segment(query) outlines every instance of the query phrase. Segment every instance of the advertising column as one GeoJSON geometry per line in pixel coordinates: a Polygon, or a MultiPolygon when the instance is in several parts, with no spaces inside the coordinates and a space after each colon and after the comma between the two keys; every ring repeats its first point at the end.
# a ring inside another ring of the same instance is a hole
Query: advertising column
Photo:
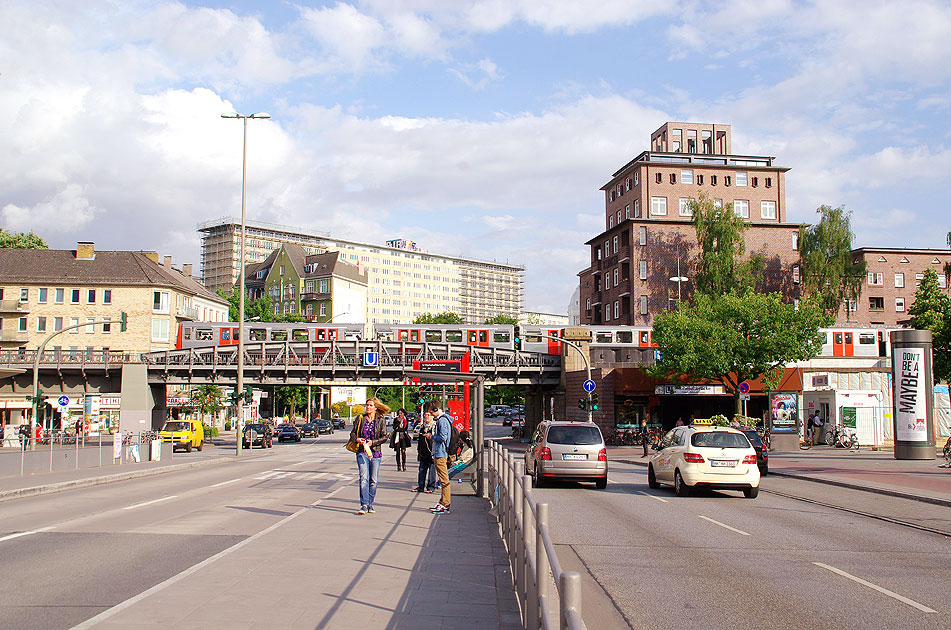
{"type": "Polygon", "coordinates": [[[100,420],[101,398],[99,395],[91,394],[86,394],[84,398],[83,431],[86,435],[93,436],[97,436],[100,431],[100,420]]]}
{"type": "Polygon", "coordinates": [[[899,459],[934,460],[936,453],[934,426],[932,360],[932,333],[928,330],[903,330],[891,332],[892,356],[892,377],[894,417],[894,458],[899,459]]]}

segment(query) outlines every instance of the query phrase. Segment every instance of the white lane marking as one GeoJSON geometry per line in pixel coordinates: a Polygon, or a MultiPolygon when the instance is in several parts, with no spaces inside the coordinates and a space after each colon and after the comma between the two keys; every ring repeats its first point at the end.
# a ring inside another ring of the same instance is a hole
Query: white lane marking
{"type": "Polygon", "coordinates": [[[931,614],[938,612],[915,601],[859,578],[839,569],[820,562],[813,562],[813,564],[874,590],[907,604],[923,612],[931,614]]]}
{"type": "Polygon", "coordinates": [[[256,480],[265,480],[275,475],[279,474],[280,471],[276,470],[271,470],[273,471],[268,471],[264,473],[260,476],[255,477],[256,480]]]}
{"type": "Polygon", "coordinates": [[[668,503],[669,501],[661,497],[654,495],[648,493],[643,491],[639,491],[640,494],[650,497],[659,501],[662,502],[668,503]]]}
{"type": "Polygon", "coordinates": [[[706,520],[714,524],[734,532],[745,536],[749,536],[750,534],[741,530],[737,529],[715,520],[705,516],[699,515],[699,518],[706,520]]]}
{"type": "Polygon", "coordinates": [[[124,510],[128,510],[137,508],[168,500],[175,498],[179,495],[171,495],[165,497],[132,505],[120,508],[124,510]]]}
{"type": "Polygon", "coordinates": [[[40,528],[33,530],[11,534],[0,538],[0,542],[17,538],[29,535],[46,531],[53,529],[54,526],[48,526],[46,527],[40,528]]]}
{"type": "Polygon", "coordinates": [[[161,591],[248,544],[264,536],[304,513],[312,507],[315,507],[348,487],[347,485],[342,485],[306,507],[300,509],[270,526],[224,550],[150,588],[75,626],[71,630],[84,630],[92,627],[154,594],[161,591]]]}
{"type": "Polygon", "coordinates": [[[227,481],[226,481],[211,485],[210,487],[215,488],[213,487],[218,487],[237,482],[242,480],[242,478],[238,478],[227,481]]]}
{"type": "Polygon", "coordinates": [[[302,474],[300,478],[306,480],[309,479],[319,479],[329,474],[326,472],[317,472],[319,473],[302,474]]]}

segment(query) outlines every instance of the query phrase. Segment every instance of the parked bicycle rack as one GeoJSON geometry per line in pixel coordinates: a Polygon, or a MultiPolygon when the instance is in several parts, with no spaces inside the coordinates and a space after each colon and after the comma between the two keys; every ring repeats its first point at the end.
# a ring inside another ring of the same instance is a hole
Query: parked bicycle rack
{"type": "Polygon", "coordinates": [[[507,549],[517,596],[522,613],[523,627],[527,630],[558,628],[562,630],[586,630],[582,615],[581,575],[573,571],[563,571],[551,540],[548,524],[548,503],[537,503],[533,495],[531,477],[524,473],[524,463],[493,440],[485,440],[483,453],[486,458],[489,481],[489,498],[497,515],[504,543],[507,549]],[[554,618],[555,605],[558,610],[557,625],[554,618]]]}

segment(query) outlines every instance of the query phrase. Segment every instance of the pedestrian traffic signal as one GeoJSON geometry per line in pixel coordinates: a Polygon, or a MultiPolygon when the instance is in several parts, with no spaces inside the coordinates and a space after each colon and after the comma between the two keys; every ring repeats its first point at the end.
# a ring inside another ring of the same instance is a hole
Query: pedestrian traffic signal
{"type": "Polygon", "coordinates": [[[425,398],[421,396],[418,399],[418,405],[422,406],[425,402],[425,398]]]}
{"type": "Polygon", "coordinates": [[[579,409],[583,410],[587,410],[587,399],[585,398],[580,398],[579,401],[578,405],[579,409]]]}
{"type": "Polygon", "coordinates": [[[599,396],[597,393],[593,393],[592,395],[591,393],[591,403],[592,409],[593,411],[597,411],[599,406],[599,396]]]}
{"type": "Polygon", "coordinates": [[[514,332],[514,336],[513,340],[514,342],[514,347],[516,350],[520,349],[520,334],[519,327],[515,325],[514,332]]]}

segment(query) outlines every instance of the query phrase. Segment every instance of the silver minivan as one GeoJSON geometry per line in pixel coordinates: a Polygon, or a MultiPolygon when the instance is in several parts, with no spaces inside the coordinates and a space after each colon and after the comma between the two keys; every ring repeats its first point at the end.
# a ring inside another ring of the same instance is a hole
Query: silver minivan
{"type": "Polygon", "coordinates": [[[527,474],[531,475],[535,487],[541,487],[547,482],[559,479],[594,481],[597,488],[604,489],[607,485],[607,463],[606,450],[603,437],[598,426],[592,423],[586,423],[555,421],[546,421],[539,424],[525,453],[525,469],[527,474]]]}

